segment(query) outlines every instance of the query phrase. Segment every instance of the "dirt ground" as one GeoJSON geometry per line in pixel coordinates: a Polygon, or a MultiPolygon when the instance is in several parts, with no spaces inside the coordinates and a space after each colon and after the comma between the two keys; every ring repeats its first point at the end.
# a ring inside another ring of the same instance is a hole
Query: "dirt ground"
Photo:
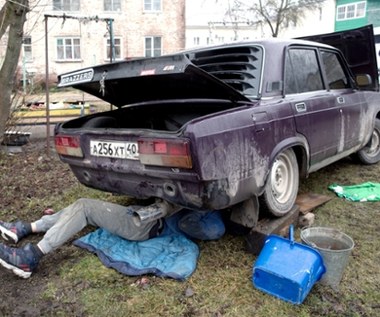
{"type": "MultiPolygon", "coordinates": [[[[1,190],[0,199],[0,213],[3,221],[12,221],[16,219],[25,219],[31,221],[42,216],[45,209],[49,207],[45,205],[30,207],[31,198],[38,198],[42,200],[46,197],[59,196],[63,189],[73,186],[77,181],[67,166],[61,163],[53,151],[52,155],[46,156],[46,141],[42,140],[27,144],[21,153],[13,154],[5,154],[0,152],[0,186],[1,190]],[[5,215],[7,219],[3,219],[5,215]]],[[[53,316],[58,304],[61,311],[66,311],[68,316],[80,316],[81,307],[76,307],[75,301],[62,303],[58,300],[54,302],[44,299],[43,293],[48,283],[63,283],[58,277],[59,264],[63,261],[77,261],[80,250],[70,243],[43,259],[43,272],[39,272],[38,279],[30,278],[26,280],[18,277],[0,267],[0,278],[2,289],[0,305],[0,316],[23,316],[27,317],[42,316],[53,316]]],[[[40,236],[34,235],[27,242],[35,242],[39,240],[40,236]]],[[[73,285],[60,285],[63,293],[73,285]]]]}

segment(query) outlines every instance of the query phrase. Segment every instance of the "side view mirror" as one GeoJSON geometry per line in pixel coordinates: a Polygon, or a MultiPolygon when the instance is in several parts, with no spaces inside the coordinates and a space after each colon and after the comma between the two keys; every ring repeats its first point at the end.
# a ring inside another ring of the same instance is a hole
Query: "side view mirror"
{"type": "Polygon", "coordinates": [[[359,74],[361,75],[357,75],[355,79],[356,82],[359,87],[363,87],[372,85],[372,79],[370,75],[368,74],[359,74]]]}

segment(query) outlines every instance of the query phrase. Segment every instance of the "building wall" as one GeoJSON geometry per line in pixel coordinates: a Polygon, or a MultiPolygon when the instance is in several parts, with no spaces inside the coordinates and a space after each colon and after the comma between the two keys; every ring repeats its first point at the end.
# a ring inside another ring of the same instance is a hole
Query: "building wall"
{"type": "Polygon", "coordinates": [[[373,24],[374,27],[380,27],[380,1],[378,0],[367,0],[367,21],[369,24],[373,24]]]}
{"type": "Polygon", "coordinates": [[[365,7],[365,16],[357,18],[355,17],[349,19],[338,21],[340,20],[336,19],[335,26],[335,30],[338,31],[356,28],[370,24],[371,24],[375,27],[380,27],[380,0],[337,0],[337,9],[340,6],[348,5],[352,4],[353,5],[360,3],[365,2],[366,6],[365,7]]]}
{"type": "MultiPolygon", "coordinates": [[[[367,18],[367,14],[363,17],[358,18],[356,17],[351,18],[342,20],[338,20],[338,12],[337,14],[335,24],[335,31],[339,31],[357,28],[365,25],[368,23],[367,18]]],[[[357,0],[337,0],[337,9],[338,11],[340,6],[350,5],[354,5],[360,2],[365,2],[367,1],[357,0]]],[[[367,8],[368,4],[366,4],[367,8]]]]}
{"type": "MultiPolygon", "coordinates": [[[[110,36],[109,25],[103,19],[113,19],[112,26],[114,37],[120,39],[121,45],[121,59],[145,56],[145,37],[150,36],[162,37],[162,54],[168,54],[183,49],[185,45],[185,0],[161,0],[162,5],[161,11],[153,12],[144,11],[144,0],[121,0],[121,10],[117,12],[104,12],[104,0],[80,1],[80,11],[72,11],[66,12],[53,10],[52,0],[42,0],[36,1],[30,0],[32,10],[28,15],[24,30],[24,36],[31,36],[31,60],[25,60],[21,55],[20,62],[20,72],[25,71],[29,74],[44,75],[46,66],[46,51],[48,55],[48,69],[53,81],[57,74],[97,64],[102,64],[110,61],[107,57],[106,46],[107,40],[110,36]],[[57,38],[64,37],[79,37],[81,45],[80,50],[80,59],[71,61],[60,61],[57,57],[57,38]],[[63,14],[76,17],[76,19],[62,18],[63,14]],[[47,33],[47,50],[45,42],[45,33],[47,33]],[[44,22],[47,14],[47,24],[44,22]],[[97,22],[95,17],[99,18],[97,22]]],[[[0,44],[0,64],[4,56],[7,44],[5,38],[0,44]]],[[[0,0],[0,7],[4,4],[5,0],[0,0]]]]}

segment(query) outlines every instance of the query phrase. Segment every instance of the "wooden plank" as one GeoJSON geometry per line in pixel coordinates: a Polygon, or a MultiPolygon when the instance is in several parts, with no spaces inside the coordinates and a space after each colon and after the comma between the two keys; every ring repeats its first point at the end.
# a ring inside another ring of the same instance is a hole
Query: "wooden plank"
{"type": "Polygon", "coordinates": [[[324,195],[312,193],[307,193],[303,194],[299,194],[296,200],[296,203],[299,207],[300,213],[305,214],[309,212],[322,205],[328,201],[332,199],[332,197],[324,195]]]}
{"type": "Polygon", "coordinates": [[[298,222],[299,212],[299,208],[296,204],[291,211],[287,214],[281,217],[266,218],[260,219],[256,227],[254,227],[246,237],[246,245],[248,252],[258,255],[262,248],[268,235],[272,234],[276,234],[281,236],[288,237],[289,226],[292,224],[296,226],[298,222]]]}

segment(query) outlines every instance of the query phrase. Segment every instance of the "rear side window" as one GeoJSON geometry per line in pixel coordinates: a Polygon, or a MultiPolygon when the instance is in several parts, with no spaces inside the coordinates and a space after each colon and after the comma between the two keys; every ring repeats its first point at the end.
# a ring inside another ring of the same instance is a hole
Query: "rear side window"
{"type": "Polygon", "coordinates": [[[350,83],[342,66],[339,58],[337,54],[333,52],[329,51],[321,51],[322,63],[324,64],[324,68],[326,73],[327,82],[330,89],[342,89],[350,87],[350,83]]]}
{"type": "Polygon", "coordinates": [[[285,93],[289,94],[307,92],[320,90],[324,89],[320,70],[318,62],[316,50],[308,49],[295,48],[289,50],[287,56],[285,64],[285,93]]]}

